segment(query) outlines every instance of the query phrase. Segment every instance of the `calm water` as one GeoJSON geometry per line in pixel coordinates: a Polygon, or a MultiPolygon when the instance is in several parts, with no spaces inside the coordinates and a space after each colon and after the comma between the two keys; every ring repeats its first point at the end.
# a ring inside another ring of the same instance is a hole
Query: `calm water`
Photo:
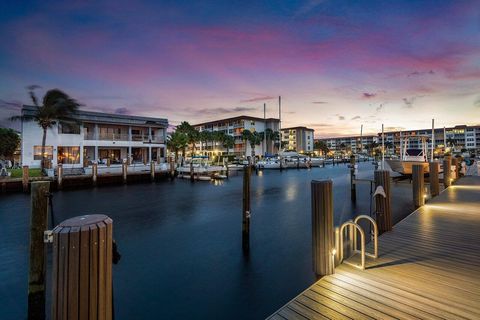
{"type": "MultiPolygon", "coordinates": [[[[345,165],[307,170],[267,171],[252,178],[251,252],[246,258],[241,251],[241,222],[242,180],[240,175],[218,184],[205,182],[191,183],[187,180],[166,181],[153,184],[142,184],[58,192],[54,196],[54,208],[56,222],[78,215],[97,213],[108,214],[114,221],[114,236],[118,243],[122,258],[119,264],[114,266],[114,290],[117,319],[141,319],[156,318],[171,319],[263,319],[315,281],[311,268],[311,238],[310,181],[314,179],[333,178],[334,184],[335,220],[337,224],[359,213],[368,213],[370,185],[364,184],[357,189],[357,207],[353,208],[350,201],[349,170],[345,165]]],[[[0,308],[3,319],[23,319],[26,314],[30,198],[27,194],[0,195],[0,308]]],[[[412,210],[410,184],[394,185],[394,213],[396,222],[412,210]]],[[[360,163],[359,177],[372,177],[373,165],[360,163]]]]}

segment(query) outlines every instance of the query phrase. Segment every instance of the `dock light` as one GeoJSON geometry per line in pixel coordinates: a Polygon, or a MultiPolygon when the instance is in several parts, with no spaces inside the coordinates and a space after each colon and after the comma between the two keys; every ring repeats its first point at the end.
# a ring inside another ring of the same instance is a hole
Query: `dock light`
{"type": "Polygon", "coordinates": [[[336,254],[336,249],[333,249],[332,251],[332,255],[335,256],[336,254]]]}
{"type": "Polygon", "coordinates": [[[423,197],[425,200],[427,198],[427,194],[424,194],[423,197]]]}

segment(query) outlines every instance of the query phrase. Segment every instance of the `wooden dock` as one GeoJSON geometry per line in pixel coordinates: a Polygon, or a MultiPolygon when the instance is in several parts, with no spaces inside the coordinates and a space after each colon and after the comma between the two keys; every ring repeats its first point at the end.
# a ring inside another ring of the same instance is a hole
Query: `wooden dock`
{"type": "MultiPolygon", "coordinates": [[[[480,176],[463,178],[413,213],[394,227],[392,231],[379,236],[379,258],[375,260],[367,257],[366,270],[360,270],[346,264],[336,267],[334,275],[325,276],[269,317],[268,319],[434,319],[480,319],[480,176]]],[[[351,260],[359,258],[354,255],[351,260]]]]}

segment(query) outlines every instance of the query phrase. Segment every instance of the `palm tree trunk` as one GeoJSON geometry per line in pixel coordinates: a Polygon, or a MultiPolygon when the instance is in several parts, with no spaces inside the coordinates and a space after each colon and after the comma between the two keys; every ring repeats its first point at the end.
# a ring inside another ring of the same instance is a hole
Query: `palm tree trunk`
{"type": "Polygon", "coordinates": [[[45,163],[46,157],[45,158],[46,140],[47,129],[45,126],[43,129],[42,143],[41,152],[42,156],[41,159],[41,174],[43,175],[45,163]]]}

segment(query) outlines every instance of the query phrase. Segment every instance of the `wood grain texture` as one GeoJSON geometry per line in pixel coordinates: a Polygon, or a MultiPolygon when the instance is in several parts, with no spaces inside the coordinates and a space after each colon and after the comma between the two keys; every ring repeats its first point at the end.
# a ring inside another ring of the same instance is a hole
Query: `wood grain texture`
{"type": "MultiPolygon", "coordinates": [[[[367,269],[363,271],[344,264],[337,267],[334,274],[325,276],[273,314],[269,319],[420,319],[480,319],[480,212],[479,208],[480,196],[480,177],[464,177],[396,225],[391,232],[385,233],[379,237],[379,259],[367,259],[367,269]]],[[[360,259],[356,254],[348,260],[355,263],[360,259]]]]}

